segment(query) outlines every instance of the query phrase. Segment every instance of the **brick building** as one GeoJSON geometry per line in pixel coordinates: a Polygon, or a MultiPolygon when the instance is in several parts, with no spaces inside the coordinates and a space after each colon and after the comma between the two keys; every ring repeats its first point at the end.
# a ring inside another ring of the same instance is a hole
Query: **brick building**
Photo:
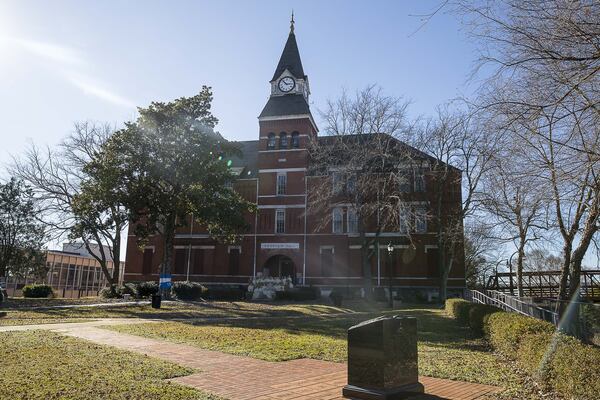
{"type": "MultiPolygon", "coordinates": [[[[310,139],[314,138],[325,145],[328,137],[318,137],[318,129],[309,106],[310,87],[308,78],[303,69],[292,25],[290,33],[270,83],[271,95],[259,116],[259,140],[238,142],[244,156],[233,160],[232,168],[238,176],[233,188],[258,206],[258,213],[246,217],[251,227],[238,245],[224,245],[211,240],[202,227],[190,220],[186,227],[180,228],[176,236],[174,263],[172,271],[174,280],[189,280],[212,284],[246,284],[256,274],[276,276],[292,276],[298,283],[308,285],[358,287],[362,286],[361,247],[352,210],[348,207],[336,207],[332,209],[331,222],[324,227],[316,228],[322,217],[305,213],[310,187],[308,144],[310,139]]],[[[373,285],[387,286],[387,242],[394,242],[394,286],[431,292],[439,286],[435,224],[422,217],[415,225],[416,231],[410,235],[416,247],[409,246],[406,234],[399,231],[381,233],[385,240],[378,254],[371,258],[373,285]]],[[[134,236],[130,235],[128,245],[125,276],[126,281],[157,280],[162,254],[161,241],[155,238],[143,250],[138,248],[134,236]]],[[[427,183],[430,177],[426,169],[421,169],[407,182],[415,205],[425,214],[434,197],[427,183]]],[[[449,278],[449,288],[459,290],[465,287],[464,270],[464,258],[460,251],[449,278]]],[[[460,183],[443,198],[448,208],[460,207],[460,183]]],[[[427,165],[427,156],[411,148],[427,165]]]]}

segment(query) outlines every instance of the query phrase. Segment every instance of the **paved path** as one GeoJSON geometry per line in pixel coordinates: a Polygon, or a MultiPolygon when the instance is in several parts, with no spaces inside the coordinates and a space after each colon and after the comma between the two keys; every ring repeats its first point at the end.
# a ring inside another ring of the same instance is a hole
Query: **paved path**
{"type": "Polygon", "coordinates": [[[70,322],[35,324],[21,325],[0,326],[0,332],[21,331],[37,330],[68,331],[75,331],[89,327],[105,326],[110,325],[123,325],[139,323],[145,323],[164,322],[164,319],[120,318],[102,318],[100,319],[95,319],[85,322],[70,322]]]}
{"type": "MultiPolygon", "coordinates": [[[[347,383],[346,374],[346,364],[307,359],[294,360],[282,362],[271,362],[227,354],[220,352],[200,349],[196,347],[140,337],[97,328],[89,323],[85,324],[62,324],[62,326],[52,329],[67,335],[148,355],[193,368],[198,369],[198,373],[173,379],[173,381],[219,395],[231,400],[250,400],[301,399],[305,400],[328,399],[342,399],[341,394],[342,387],[347,383]]],[[[500,390],[496,387],[420,376],[420,382],[424,384],[427,395],[418,396],[412,399],[458,399],[462,400],[481,399],[500,390]]]]}

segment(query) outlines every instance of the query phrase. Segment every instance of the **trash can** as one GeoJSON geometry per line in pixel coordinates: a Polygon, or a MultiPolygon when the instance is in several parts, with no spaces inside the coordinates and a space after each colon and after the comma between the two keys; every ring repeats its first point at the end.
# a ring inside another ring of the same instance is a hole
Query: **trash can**
{"type": "Polygon", "coordinates": [[[159,309],[161,306],[161,295],[159,294],[153,294],[152,297],[152,305],[151,303],[152,308],[159,309]]]}

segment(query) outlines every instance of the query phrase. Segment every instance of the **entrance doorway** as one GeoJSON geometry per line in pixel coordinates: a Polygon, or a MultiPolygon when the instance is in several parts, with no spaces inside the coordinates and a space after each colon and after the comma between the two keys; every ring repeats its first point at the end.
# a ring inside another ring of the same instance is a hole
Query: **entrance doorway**
{"type": "Polygon", "coordinates": [[[295,283],[295,266],[291,258],[287,256],[283,255],[274,255],[267,260],[264,265],[263,269],[263,273],[265,276],[276,277],[291,277],[295,283]]]}

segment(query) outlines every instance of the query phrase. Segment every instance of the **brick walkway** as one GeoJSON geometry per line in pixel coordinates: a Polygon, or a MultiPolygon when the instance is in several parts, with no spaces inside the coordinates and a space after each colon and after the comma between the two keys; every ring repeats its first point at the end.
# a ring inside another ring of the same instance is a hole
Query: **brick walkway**
{"type": "MultiPolygon", "coordinates": [[[[251,400],[298,399],[311,400],[342,399],[341,391],[346,382],[346,364],[307,359],[279,362],[270,362],[177,344],[109,331],[91,326],[83,326],[75,327],[65,323],[61,328],[55,330],[64,334],[148,355],[200,370],[201,372],[173,379],[173,381],[219,395],[231,400],[251,400]]],[[[412,399],[458,399],[462,400],[483,399],[500,390],[496,387],[420,376],[420,382],[424,384],[427,395],[416,396],[412,399]]]]}

